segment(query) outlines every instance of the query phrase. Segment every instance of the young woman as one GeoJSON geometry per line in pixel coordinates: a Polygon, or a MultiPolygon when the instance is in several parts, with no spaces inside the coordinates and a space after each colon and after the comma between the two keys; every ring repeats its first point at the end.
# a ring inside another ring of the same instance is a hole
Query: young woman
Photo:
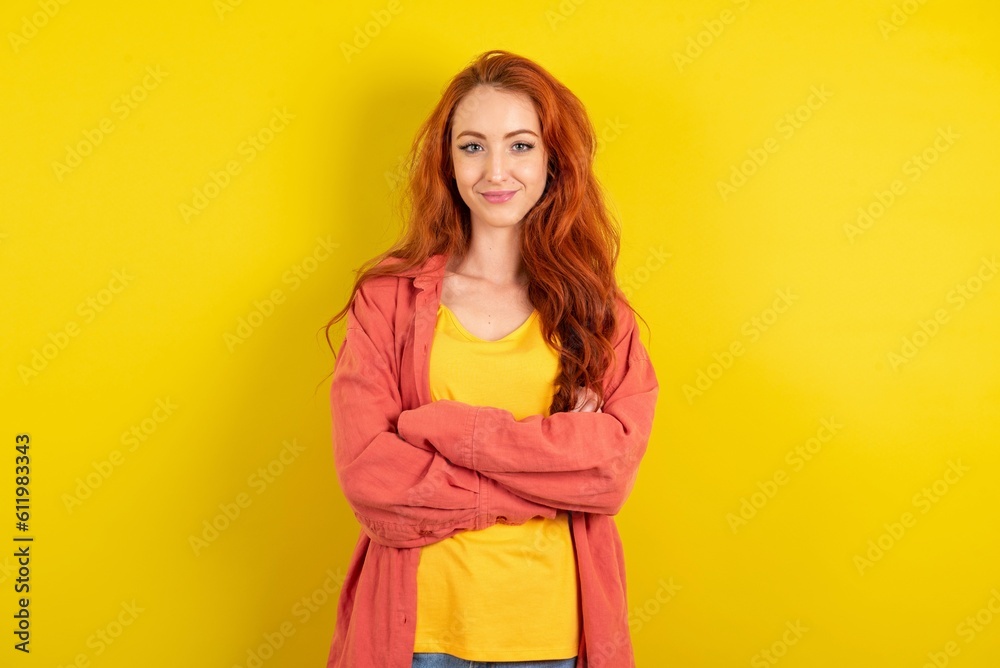
{"type": "Polygon", "coordinates": [[[494,666],[549,668],[633,667],[622,545],[613,519],[631,492],[651,431],[659,385],[631,309],[615,279],[619,235],[607,211],[592,167],[596,146],[595,132],[580,100],[539,65],[506,51],[487,51],[453,79],[412,143],[408,224],[399,242],[360,269],[348,303],[326,327],[347,315],[346,333],[335,366],[330,392],[337,480],[362,528],[340,596],[328,668],[378,668],[494,666]]]}

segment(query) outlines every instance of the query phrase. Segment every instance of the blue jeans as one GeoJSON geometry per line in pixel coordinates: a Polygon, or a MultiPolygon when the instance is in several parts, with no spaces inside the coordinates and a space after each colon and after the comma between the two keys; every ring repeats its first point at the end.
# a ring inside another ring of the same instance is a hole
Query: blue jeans
{"type": "Polygon", "coordinates": [[[577,658],[550,660],[541,660],[506,662],[477,662],[459,658],[449,654],[441,653],[413,653],[412,668],[545,668],[576,668],[577,658]]]}

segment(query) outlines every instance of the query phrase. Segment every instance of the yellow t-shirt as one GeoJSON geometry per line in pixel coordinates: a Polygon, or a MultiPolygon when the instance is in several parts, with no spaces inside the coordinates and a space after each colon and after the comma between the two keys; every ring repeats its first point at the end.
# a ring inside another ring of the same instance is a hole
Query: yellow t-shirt
{"type": "MultiPolygon", "coordinates": [[[[467,531],[421,548],[417,577],[417,607],[415,652],[444,652],[470,661],[522,661],[571,658],[577,655],[579,640],[577,570],[567,512],[559,510],[555,519],[535,517],[521,525],[496,524],[480,531],[467,531]]],[[[518,420],[533,414],[547,415],[559,369],[559,356],[543,337],[537,310],[513,332],[498,341],[486,341],[469,333],[445,305],[439,305],[429,363],[432,400],[447,399],[506,409],[518,420]]]]}

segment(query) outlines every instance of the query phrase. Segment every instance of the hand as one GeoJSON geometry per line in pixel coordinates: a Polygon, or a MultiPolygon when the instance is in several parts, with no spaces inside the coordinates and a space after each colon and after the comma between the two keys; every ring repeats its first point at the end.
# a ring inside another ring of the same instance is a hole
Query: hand
{"type": "Polygon", "coordinates": [[[592,389],[587,388],[585,393],[579,392],[579,390],[585,389],[581,387],[578,389],[579,398],[575,408],[568,412],[602,412],[600,407],[598,406],[597,395],[592,389]]]}

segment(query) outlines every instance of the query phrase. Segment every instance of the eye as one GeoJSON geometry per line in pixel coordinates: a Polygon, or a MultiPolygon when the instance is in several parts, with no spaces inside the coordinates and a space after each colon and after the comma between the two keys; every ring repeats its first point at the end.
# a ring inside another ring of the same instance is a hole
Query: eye
{"type": "Polygon", "coordinates": [[[458,147],[460,151],[468,153],[473,153],[479,151],[472,151],[466,150],[472,147],[476,147],[480,149],[482,148],[478,143],[472,142],[468,143],[458,147]]]}
{"type": "Polygon", "coordinates": [[[519,141],[514,144],[514,148],[519,146],[524,147],[516,152],[526,152],[534,148],[534,144],[531,144],[527,142],[519,141]]]}

